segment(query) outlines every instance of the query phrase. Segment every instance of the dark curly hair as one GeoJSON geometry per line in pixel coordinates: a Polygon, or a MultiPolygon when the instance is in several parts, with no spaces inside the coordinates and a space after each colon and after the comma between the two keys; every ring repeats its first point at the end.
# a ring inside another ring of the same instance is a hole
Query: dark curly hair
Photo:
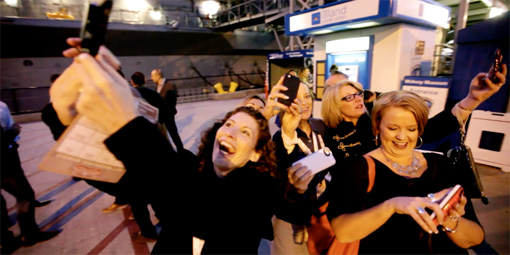
{"type": "Polygon", "coordinates": [[[199,162],[199,171],[201,171],[205,168],[212,167],[212,153],[216,134],[220,127],[232,116],[239,112],[243,112],[251,116],[259,124],[259,134],[255,150],[261,153],[260,159],[256,162],[249,161],[245,166],[246,167],[257,170],[261,172],[269,172],[271,176],[278,178],[276,169],[275,146],[271,138],[269,130],[268,122],[264,116],[259,112],[250,107],[243,107],[237,107],[234,111],[228,112],[223,119],[216,122],[214,124],[211,128],[202,133],[201,143],[198,154],[199,162]]]}

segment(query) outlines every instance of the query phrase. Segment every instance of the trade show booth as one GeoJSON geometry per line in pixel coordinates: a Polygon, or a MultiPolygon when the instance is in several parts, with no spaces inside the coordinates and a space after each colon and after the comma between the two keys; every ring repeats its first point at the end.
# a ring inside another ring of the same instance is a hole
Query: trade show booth
{"type": "Polygon", "coordinates": [[[424,0],[396,0],[392,1],[382,0],[359,0],[355,1],[338,1],[300,12],[287,15],[285,25],[287,35],[314,35],[314,59],[316,63],[316,74],[325,73],[324,79],[316,77],[315,82],[318,99],[322,98],[323,82],[330,74],[329,68],[334,64],[352,80],[356,80],[363,84],[365,89],[382,92],[399,89],[402,79],[406,76],[411,75],[416,66],[430,66],[434,58],[434,46],[440,43],[443,28],[449,28],[450,8],[434,1],[424,0]]]}

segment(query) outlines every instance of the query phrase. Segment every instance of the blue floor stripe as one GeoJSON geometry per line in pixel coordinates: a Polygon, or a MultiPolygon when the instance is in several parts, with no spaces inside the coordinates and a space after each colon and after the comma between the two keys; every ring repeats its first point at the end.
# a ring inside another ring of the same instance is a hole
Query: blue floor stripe
{"type": "Polygon", "coordinates": [[[76,216],[86,208],[105,194],[104,192],[101,192],[93,198],[88,201],[79,207],[77,208],[71,213],[50,227],[48,230],[52,231],[53,230],[58,230],[62,228],[63,226],[64,225],[76,216]]]}
{"type": "Polygon", "coordinates": [[[66,189],[79,182],[73,179],[71,179],[71,180],[58,187],[42,196],[38,198],[37,199],[41,201],[48,200],[52,198],[62,192],[66,189]]]}
{"type": "MultiPolygon", "coordinates": [[[[52,190],[42,196],[36,199],[40,201],[48,200],[59,194],[65,190],[78,182],[80,182],[73,179],[71,179],[71,180],[52,190]]],[[[14,224],[16,224],[17,220],[17,212],[15,212],[9,215],[9,217],[10,221],[14,224]]]]}
{"type": "Polygon", "coordinates": [[[89,187],[89,188],[76,197],[66,204],[60,209],[44,220],[39,224],[40,229],[41,227],[46,225],[57,218],[68,210],[89,194],[96,190],[97,189],[93,187],[89,187]]]}

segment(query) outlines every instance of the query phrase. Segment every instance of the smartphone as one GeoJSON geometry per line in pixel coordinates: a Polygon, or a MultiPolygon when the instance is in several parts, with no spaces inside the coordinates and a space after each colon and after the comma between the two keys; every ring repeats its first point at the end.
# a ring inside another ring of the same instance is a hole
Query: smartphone
{"type": "MultiPolygon", "coordinates": [[[[460,185],[455,185],[442,199],[438,200],[439,206],[445,215],[447,215],[454,207],[454,206],[460,202],[460,200],[464,193],[463,187],[460,185]]],[[[433,221],[436,225],[438,225],[438,221],[435,212],[433,212],[430,216],[433,221]]]]}
{"type": "Polygon", "coordinates": [[[288,90],[284,91],[281,92],[287,96],[288,96],[288,99],[286,99],[276,98],[277,102],[281,103],[287,106],[290,106],[293,102],[297,96],[297,94],[299,87],[300,83],[300,79],[297,77],[287,73],[284,78],[283,83],[284,86],[288,88],[288,90]]]}
{"type": "Polygon", "coordinates": [[[496,75],[496,73],[500,71],[502,58],[501,51],[498,47],[495,52],[493,63],[489,72],[487,76],[487,78],[491,80],[495,84],[500,82],[499,78],[496,75]]]}
{"type": "Polygon", "coordinates": [[[313,174],[316,174],[332,166],[336,163],[336,161],[331,151],[328,147],[325,147],[297,161],[293,163],[293,166],[299,163],[304,166],[305,166],[313,172],[313,174]]]}
{"type": "Polygon", "coordinates": [[[97,55],[99,48],[104,42],[109,16],[112,8],[113,0],[89,0],[88,8],[87,10],[87,15],[84,15],[81,28],[80,36],[82,40],[80,48],[80,51],[88,53],[93,56],[97,55]]]}

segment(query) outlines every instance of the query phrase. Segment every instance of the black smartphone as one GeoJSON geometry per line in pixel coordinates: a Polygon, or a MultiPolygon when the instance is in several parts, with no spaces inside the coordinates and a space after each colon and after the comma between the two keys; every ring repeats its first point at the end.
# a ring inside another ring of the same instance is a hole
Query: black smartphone
{"type": "Polygon", "coordinates": [[[491,80],[492,82],[496,84],[500,82],[499,78],[496,75],[496,73],[500,71],[502,58],[501,51],[498,47],[495,52],[493,63],[489,72],[487,76],[487,78],[491,80]]]}
{"type": "Polygon", "coordinates": [[[99,47],[103,44],[107,28],[109,16],[112,8],[113,0],[89,0],[88,9],[86,10],[87,14],[83,18],[80,36],[82,40],[80,48],[81,52],[86,52],[93,56],[97,55],[99,47]]]}
{"type": "Polygon", "coordinates": [[[289,89],[285,91],[282,91],[282,93],[289,97],[286,99],[276,98],[277,102],[281,103],[287,106],[290,106],[294,100],[296,98],[300,83],[300,79],[297,77],[287,73],[284,78],[283,85],[289,89]]]}

